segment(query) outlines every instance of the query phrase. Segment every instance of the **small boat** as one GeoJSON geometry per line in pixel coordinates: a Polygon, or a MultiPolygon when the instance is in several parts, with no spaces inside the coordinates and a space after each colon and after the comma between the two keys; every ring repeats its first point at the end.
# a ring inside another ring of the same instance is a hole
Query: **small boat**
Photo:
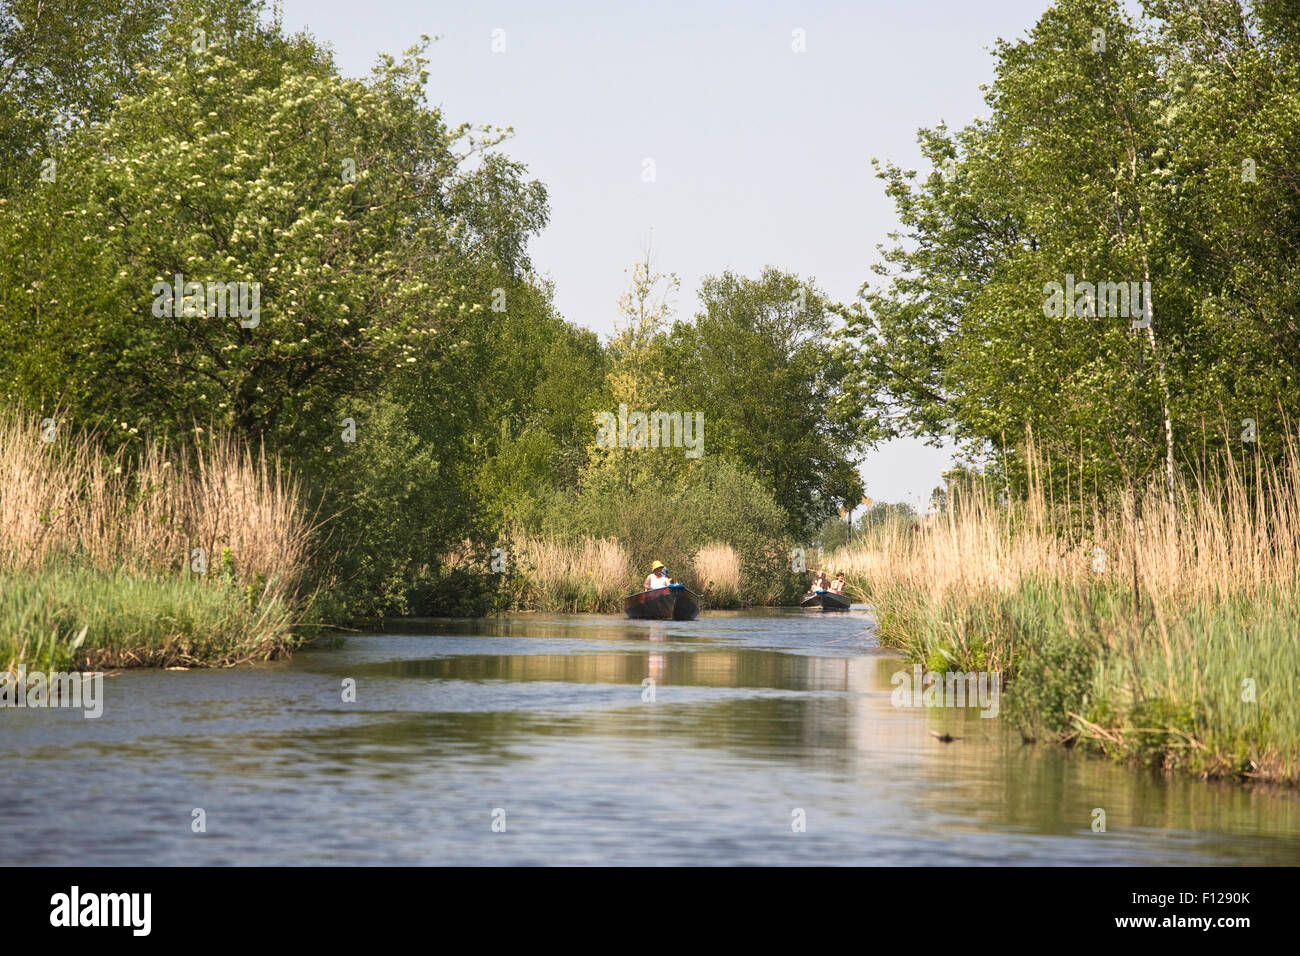
{"type": "Polygon", "coordinates": [[[801,603],[801,607],[807,609],[837,611],[850,609],[851,603],[846,595],[823,589],[819,589],[806,595],[801,603]]]}
{"type": "Polygon", "coordinates": [[[699,614],[698,598],[684,586],[679,584],[672,584],[667,587],[644,591],[625,597],[625,610],[628,617],[636,619],[676,620],[694,620],[699,614]]]}

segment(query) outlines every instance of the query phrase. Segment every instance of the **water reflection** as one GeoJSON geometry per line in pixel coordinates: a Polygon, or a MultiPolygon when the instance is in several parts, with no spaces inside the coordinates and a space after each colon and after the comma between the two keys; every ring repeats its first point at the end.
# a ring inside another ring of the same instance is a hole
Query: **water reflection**
{"type": "Polygon", "coordinates": [[[905,664],[876,646],[866,614],[818,616],[765,611],[708,615],[694,622],[630,622],[614,617],[525,615],[480,621],[425,621],[345,640],[339,649],[305,651],[290,662],[232,671],[128,672],[106,683],[105,715],[91,722],[63,712],[1,712],[0,832],[13,862],[112,863],[643,863],[647,845],[663,863],[1292,863],[1300,859],[1300,802],[1287,795],[1161,776],[1041,746],[1025,746],[1003,721],[964,711],[895,708],[890,676],[905,664]],[[207,808],[213,837],[197,841],[188,830],[190,807],[207,808]],[[491,833],[489,814],[495,806],[508,811],[508,835],[491,833]],[[1091,811],[1106,809],[1107,833],[1091,832],[1091,811]],[[807,832],[790,832],[793,808],[806,811],[807,832]],[[356,681],[356,703],[342,701],[339,687],[346,678],[356,681]],[[944,745],[930,734],[941,729],[957,739],[944,745]]]}

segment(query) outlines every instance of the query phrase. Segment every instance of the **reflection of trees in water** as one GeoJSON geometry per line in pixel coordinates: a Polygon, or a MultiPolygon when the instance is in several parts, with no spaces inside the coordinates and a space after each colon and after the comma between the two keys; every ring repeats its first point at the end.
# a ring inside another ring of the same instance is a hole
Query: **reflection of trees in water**
{"type": "MultiPolygon", "coordinates": [[[[1090,832],[1092,808],[1104,808],[1108,833],[1133,827],[1170,831],[1224,830],[1240,832],[1243,837],[1260,833],[1260,823],[1266,823],[1265,833],[1300,833],[1300,803],[1268,788],[1249,789],[1230,782],[1209,782],[1166,775],[1156,768],[1139,768],[1080,751],[1067,752],[1048,745],[1021,746],[1017,737],[1009,735],[987,762],[983,776],[993,783],[988,815],[1004,825],[1023,825],[1049,833],[1090,832]]],[[[1291,836],[1283,845],[1267,848],[1247,843],[1232,845],[1215,841],[1214,852],[1246,862],[1259,858],[1263,848],[1273,860],[1280,851],[1293,862],[1300,857],[1300,842],[1291,836]]]]}
{"type": "Polygon", "coordinates": [[[653,676],[662,683],[706,687],[769,688],[781,690],[845,690],[844,664],[836,660],[832,668],[816,669],[816,658],[755,649],[712,649],[705,651],[677,651],[668,646],[648,653],[624,651],[616,652],[538,654],[466,654],[424,659],[384,661],[349,667],[349,675],[473,681],[481,680],[538,681],[639,684],[644,677],[653,676]]]}
{"type": "MultiPolygon", "coordinates": [[[[976,712],[892,707],[890,675],[908,665],[888,657],[819,658],[758,649],[718,648],[676,651],[652,630],[653,651],[542,655],[473,655],[366,665],[373,673],[462,680],[544,681],[628,685],[627,704],[610,706],[606,696],[593,708],[533,710],[526,697],[503,699],[495,712],[381,714],[365,724],[261,735],[246,741],[244,751],[213,762],[224,773],[241,772],[250,761],[284,768],[283,773],[343,772],[352,765],[388,764],[391,776],[423,775],[441,760],[480,759],[489,763],[522,759],[531,740],[618,737],[635,744],[652,736],[659,745],[711,750],[781,766],[843,772],[861,781],[863,794],[899,786],[919,810],[966,816],[995,832],[1007,828],[1088,839],[1150,843],[1150,834],[1131,834],[1133,829],[1240,833],[1237,843],[1207,838],[1204,850],[1234,862],[1284,862],[1296,859],[1300,801],[1282,799],[1269,791],[1171,778],[1043,744],[1023,746],[1006,718],[981,719],[976,712]],[[735,696],[673,697],[673,687],[738,688],[735,696]],[[641,702],[641,680],[650,675],[661,686],[655,703],[641,702]],[[1092,808],[1106,809],[1108,834],[1091,834],[1092,808]],[[928,736],[931,729],[948,729],[958,740],[944,745],[928,736]],[[818,691],[809,695],[745,695],[746,688],[762,691],[818,691]]],[[[1186,851],[1182,842],[1170,846],[1171,859],[1186,851]]]]}
{"type": "MultiPolygon", "coordinates": [[[[513,747],[535,733],[565,733],[580,729],[575,722],[561,728],[553,717],[517,711],[479,712],[402,713],[366,712],[364,722],[316,728],[295,727],[281,731],[241,735],[235,747],[227,747],[231,738],[217,738],[205,748],[203,773],[219,779],[246,775],[295,779],[318,775],[323,780],[359,767],[371,773],[378,765],[380,777],[425,776],[440,760],[460,758],[468,755],[502,761],[524,759],[513,747]]],[[[187,752],[194,753],[193,742],[187,739],[187,752]]]]}
{"type": "MultiPolygon", "coordinates": [[[[870,701],[855,710],[857,733],[846,750],[865,754],[873,749],[884,758],[880,769],[921,777],[916,788],[918,803],[942,812],[970,813],[995,828],[1016,827],[1043,834],[1078,834],[1081,839],[1107,839],[1091,831],[1093,808],[1104,808],[1108,834],[1122,841],[1124,829],[1236,832],[1257,838],[1233,844],[1218,839],[1205,843],[1226,860],[1276,862],[1300,859],[1300,842],[1292,835],[1300,831],[1300,802],[1265,789],[1250,790],[1233,783],[1212,783],[1170,776],[1152,768],[1136,768],[1077,750],[1067,751],[1047,743],[1025,745],[1004,712],[1000,718],[980,718],[977,710],[893,708],[885,696],[882,707],[870,701]],[[946,730],[958,739],[946,745],[929,738],[929,729],[946,730]],[[906,767],[907,749],[915,753],[914,767],[906,767]],[[1288,834],[1282,841],[1264,834],[1288,834]]],[[[906,665],[899,661],[878,657],[878,670],[872,675],[868,658],[858,658],[850,665],[850,684],[890,691],[889,675],[906,665]]],[[[1171,859],[1183,852],[1183,847],[1170,846],[1171,859]]]]}

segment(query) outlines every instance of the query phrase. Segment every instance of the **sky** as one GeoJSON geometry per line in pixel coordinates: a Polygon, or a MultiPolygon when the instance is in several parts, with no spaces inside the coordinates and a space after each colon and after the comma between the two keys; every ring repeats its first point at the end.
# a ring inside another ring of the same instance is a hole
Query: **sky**
{"type": "MultiPolygon", "coordinates": [[[[284,0],[283,19],[290,30],[306,29],[331,48],[344,74],[366,75],[381,51],[400,53],[424,34],[439,38],[430,49],[428,96],[450,122],[514,127],[503,149],[549,189],[550,223],[530,247],[534,267],[554,280],[556,307],[570,321],[608,336],[632,266],[652,243],[656,269],[681,277],[678,318],[694,316],[700,279],[727,269],[754,276],[769,264],[814,280],[831,298],[852,302],[898,220],[871,165],[872,157],[926,171],[915,137],[919,127],[963,126],[986,109],[979,86],[992,80],[994,42],[1022,36],[1045,10],[1049,0],[861,0],[855,3],[618,3],[510,2],[417,3],[410,0],[284,0]]],[[[866,453],[861,469],[870,496],[877,501],[926,501],[952,455],[903,438],[866,453]]]]}

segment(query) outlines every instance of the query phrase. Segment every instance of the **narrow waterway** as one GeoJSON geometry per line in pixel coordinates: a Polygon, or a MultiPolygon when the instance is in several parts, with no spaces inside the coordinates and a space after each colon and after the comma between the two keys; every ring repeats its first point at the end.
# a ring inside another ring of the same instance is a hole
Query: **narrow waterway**
{"type": "Polygon", "coordinates": [[[1297,863],[1300,859],[1300,800],[1289,794],[1169,777],[1022,741],[1005,719],[981,719],[975,710],[894,707],[890,676],[908,665],[876,644],[868,613],[826,614],[781,610],[707,614],[695,622],[634,622],[615,617],[518,615],[479,621],[422,620],[385,634],[348,636],[336,647],[299,652],[291,661],[235,670],[129,671],[105,679],[103,717],[89,720],[70,710],[0,710],[0,837],[8,864],[1168,864],[1297,863]],[[343,700],[347,679],[355,681],[355,702],[343,700]],[[1105,832],[1093,831],[1098,809],[1105,812],[1105,832]],[[931,730],[958,738],[940,743],[931,730]]]}

